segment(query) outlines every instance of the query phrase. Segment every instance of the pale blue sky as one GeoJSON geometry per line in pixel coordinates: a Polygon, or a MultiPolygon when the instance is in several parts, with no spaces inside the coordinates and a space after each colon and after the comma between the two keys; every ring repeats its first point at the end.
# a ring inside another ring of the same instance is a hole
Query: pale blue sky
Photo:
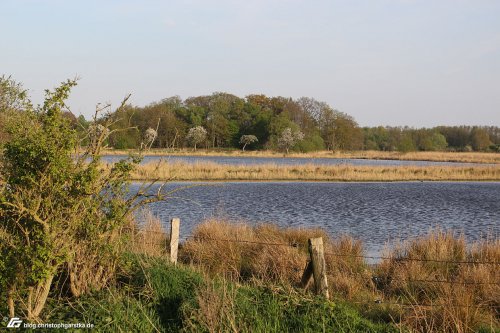
{"type": "Polygon", "coordinates": [[[141,106],[175,94],[184,98],[220,91],[228,92],[242,97],[252,93],[296,97],[304,96],[313,97],[353,116],[362,126],[385,125],[425,126],[471,124],[500,126],[500,0],[347,0],[343,1],[291,0],[208,0],[148,1],[128,0],[119,1],[0,0],[0,74],[9,74],[29,88],[34,101],[41,102],[42,91],[76,75],[82,77],[69,102],[75,114],[91,115],[97,102],[111,102],[116,106],[127,92],[132,93],[132,103],[141,106]]]}

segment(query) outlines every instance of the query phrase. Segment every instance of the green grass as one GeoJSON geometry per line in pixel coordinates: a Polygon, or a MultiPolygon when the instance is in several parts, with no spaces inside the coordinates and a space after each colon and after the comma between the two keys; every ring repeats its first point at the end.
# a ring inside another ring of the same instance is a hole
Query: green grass
{"type": "Polygon", "coordinates": [[[117,287],[88,295],[77,300],[53,301],[44,322],[90,322],[94,324],[96,332],[208,332],[214,328],[224,332],[236,329],[240,332],[397,332],[393,326],[386,324],[374,323],[363,317],[353,308],[345,304],[331,302],[319,297],[283,288],[266,286],[238,285],[221,280],[209,280],[189,268],[175,267],[157,259],[150,259],[134,266],[128,274],[128,278],[121,281],[117,287]]]}
{"type": "Polygon", "coordinates": [[[344,304],[331,302],[319,297],[306,297],[283,291],[279,292],[265,287],[256,288],[248,287],[243,287],[238,289],[236,300],[238,327],[247,332],[390,332],[396,330],[386,324],[375,324],[366,319],[362,318],[356,310],[344,304]]]}

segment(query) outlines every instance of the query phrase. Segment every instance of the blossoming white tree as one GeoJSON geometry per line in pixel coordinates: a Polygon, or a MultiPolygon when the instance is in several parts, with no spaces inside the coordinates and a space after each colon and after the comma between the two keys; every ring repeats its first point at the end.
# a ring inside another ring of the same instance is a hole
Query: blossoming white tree
{"type": "Polygon", "coordinates": [[[188,133],[186,138],[194,145],[194,150],[196,150],[198,144],[201,143],[206,140],[207,134],[207,132],[204,127],[200,126],[198,126],[190,129],[188,133]]]}
{"type": "Polygon", "coordinates": [[[296,145],[296,144],[304,139],[304,135],[300,130],[296,130],[294,133],[290,127],[289,129],[289,127],[284,130],[283,130],[282,134],[278,140],[278,145],[280,148],[285,150],[287,155],[289,153],[289,149],[296,145]]]}

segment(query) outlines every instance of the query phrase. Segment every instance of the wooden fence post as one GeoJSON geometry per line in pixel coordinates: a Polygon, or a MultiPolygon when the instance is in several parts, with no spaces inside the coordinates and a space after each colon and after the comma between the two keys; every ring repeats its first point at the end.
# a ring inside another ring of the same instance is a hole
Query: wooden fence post
{"type": "Polygon", "coordinates": [[[177,263],[178,249],[179,237],[180,223],[180,219],[178,218],[173,218],[171,219],[170,240],[170,258],[171,262],[175,264],[177,263]]]}
{"type": "Polygon", "coordinates": [[[313,262],[309,261],[308,262],[302,276],[300,285],[303,289],[307,289],[310,284],[311,279],[313,274],[313,270],[312,263],[313,262]]]}
{"type": "Polygon", "coordinates": [[[324,257],[323,241],[321,237],[319,238],[312,238],[308,240],[309,246],[309,251],[311,259],[313,273],[316,291],[316,293],[322,295],[328,299],[329,299],[329,295],[327,279],[326,270],[326,265],[324,257]]]}

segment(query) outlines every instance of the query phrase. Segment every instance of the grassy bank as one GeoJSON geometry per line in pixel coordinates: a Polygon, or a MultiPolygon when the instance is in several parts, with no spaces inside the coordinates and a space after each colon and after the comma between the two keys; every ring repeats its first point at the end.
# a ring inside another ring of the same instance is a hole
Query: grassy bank
{"type": "Polygon", "coordinates": [[[461,332],[494,331],[500,329],[500,279],[498,272],[500,261],[500,239],[490,240],[469,244],[462,237],[437,230],[432,231],[427,235],[399,245],[387,252],[376,266],[367,264],[362,243],[346,236],[333,239],[319,229],[284,229],[271,225],[252,226],[212,220],[198,226],[192,238],[183,244],[180,255],[183,262],[195,267],[199,267],[210,276],[223,276],[225,280],[240,283],[262,283],[299,288],[303,270],[308,259],[307,238],[323,237],[325,244],[325,255],[330,293],[338,301],[350,304],[365,318],[378,323],[392,323],[400,328],[418,332],[461,332]]]}
{"type": "MultiPolygon", "coordinates": [[[[410,152],[406,153],[381,151],[317,151],[319,152],[301,153],[292,152],[285,157],[302,158],[327,158],[350,159],[374,159],[397,160],[431,161],[475,163],[489,163],[500,164],[500,153],[470,152],[410,152]]],[[[246,157],[284,157],[285,155],[281,152],[267,150],[261,151],[246,151],[226,149],[216,150],[207,150],[199,149],[195,151],[191,149],[174,150],[164,149],[152,149],[146,154],[156,156],[160,155],[183,156],[223,156],[246,157]]],[[[103,151],[104,155],[127,155],[134,150],[118,150],[110,149],[103,151]]]]}
{"type": "Polygon", "coordinates": [[[63,318],[65,322],[92,322],[98,332],[345,332],[397,332],[395,326],[385,323],[377,323],[362,316],[353,306],[345,302],[333,302],[287,287],[253,283],[240,284],[220,278],[210,278],[198,270],[184,266],[176,267],[167,263],[164,259],[141,256],[130,256],[128,263],[130,267],[122,277],[119,285],[97,293],[93,293],[77,300],[67,300],[55,304],[47,321],[57,321],[63,318]]]}
{"type": "MultiPolygon", "coordinates": [[[[93,323],[97,332],[462,332],[497,332],[500,328],[500,282],[498,274],[500,259],[500,243],[499,239],[467,244],[463,238],[439,231],[400,245],[386,253],[380,263],[374,266],[366,264],[363,244],[348,237],[332,238],[320,229],[285,229],[270,225],[251,226],[247,224],[216,220],[209,220],[199,225],[191,237],[180,246],[178,266],[169,263],[167,251],[168,235],[154,216],[147,214],[145,224],[127,229],[129,236],[128,251],[122,254],[114,280],[104,290],[91,292],[79,297],[70,297],[63,288],[64,276],[59,277],[56,286],[51,293],[47,311],[39,318],[40,322],[93,323]],[[312,288],[305,290],[300,286],[301,275],[308,260],[307,240],[312,237],[323,237],[329,289],[331,301],[314,295],[312,288]]],[[[0,290],[0,313],[6,313],[5,296],[0,290]]]]}
{"type": "Polygon", "coordinates": [[[303,181],[496,181],[500,180],[500,166],[378,166],[364,166],[342,165],[329,166],[307,165],[278,165],[274,164],[256,165],[224,165],[211,162],[190,163],[180,162],[164,162],[158,163],[151,163],[139,166],[132,174],[133,180],[151,180],[155,179],[164,180],[201,181],[272,181],[276,180],[303,181]]]}

